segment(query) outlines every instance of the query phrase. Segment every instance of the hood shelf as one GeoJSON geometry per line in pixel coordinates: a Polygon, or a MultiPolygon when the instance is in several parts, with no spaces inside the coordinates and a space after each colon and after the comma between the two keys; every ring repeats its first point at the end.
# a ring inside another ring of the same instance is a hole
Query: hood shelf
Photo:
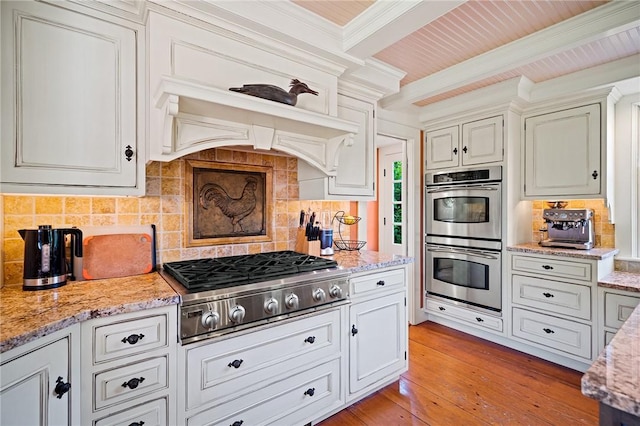
{"type": "Polygon", "coordinates": [[[335,117],[263,99],[199,84],[194,82],[163,76],[152,102],[150,134],[150,160],[169,161],[188,154],[211,148],[242,145],[264,150],[275,149],[297,157],[316,167],[329,176],[335,176],[341,146],[352,146],[354,136],[359,130],[358,124],[335,117]]]}

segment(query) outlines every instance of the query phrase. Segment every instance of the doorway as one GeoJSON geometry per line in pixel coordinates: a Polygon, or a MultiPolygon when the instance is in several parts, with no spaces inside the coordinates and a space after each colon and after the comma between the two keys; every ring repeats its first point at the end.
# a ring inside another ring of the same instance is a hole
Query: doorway
{"type": "Polygon", "coordinates": [[[379,224],[378,243],[380,251],[389,254],[406,256],[408,252],[407,235],[407,174],[406,141],[383,135],[378,135],[377,143],[378,147],[378,218],[379,224]]]}

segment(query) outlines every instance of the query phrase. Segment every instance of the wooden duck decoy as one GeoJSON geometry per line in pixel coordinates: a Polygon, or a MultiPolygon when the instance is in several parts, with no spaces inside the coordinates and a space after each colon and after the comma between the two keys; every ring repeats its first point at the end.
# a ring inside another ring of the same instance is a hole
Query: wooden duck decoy
{"type": "Polygon", "coordinates": [[[297,95],[304,93],[309,93],[317,96],[318,92],[311,89],[304,83],[296,79],[292,79],[290,85],[290,89],[288,92],[277,86],[266,84],[247,84],[237,88],[229,88],[229,90],[277,102],[295,106],[297,102],[297,95]]]}

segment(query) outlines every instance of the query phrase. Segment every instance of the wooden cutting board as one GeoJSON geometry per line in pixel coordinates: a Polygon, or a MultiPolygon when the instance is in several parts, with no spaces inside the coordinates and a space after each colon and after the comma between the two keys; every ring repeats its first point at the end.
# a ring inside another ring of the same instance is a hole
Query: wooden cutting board
{"type": "Polygon", "coordinates": [[[150,273],[154,268],[154,260],[153,255],[154,248],[152,235],[144,233],[130,233],[126,234],[113,234],[88,236],[83,239],[83,268],[82,274],[84,279],[99,279],[120,277],[150,273]]]}

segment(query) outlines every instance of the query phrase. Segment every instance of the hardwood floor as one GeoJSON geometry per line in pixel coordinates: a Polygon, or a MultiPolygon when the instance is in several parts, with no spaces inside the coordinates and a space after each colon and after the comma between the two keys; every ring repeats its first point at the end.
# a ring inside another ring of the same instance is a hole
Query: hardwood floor
{"type": "Polygon", "coordinates": [[[409,327],[409,369],[399,380],[320,423],[321,426],[474,425],[598,425],[598,403],[582,395],[580,389],[581,373],[431,322],[409,327]]]}

